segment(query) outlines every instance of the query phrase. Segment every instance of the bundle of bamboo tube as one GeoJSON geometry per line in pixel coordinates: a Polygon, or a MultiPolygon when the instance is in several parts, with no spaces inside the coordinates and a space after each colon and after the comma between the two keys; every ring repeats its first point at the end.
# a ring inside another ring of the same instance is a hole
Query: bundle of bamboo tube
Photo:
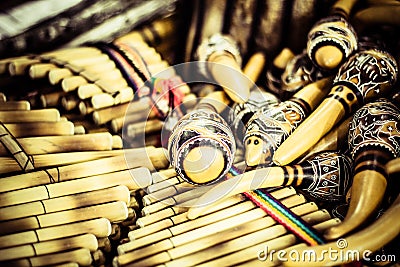
{"type": "MultiPolygon", "coordinates": [[[[196,266],[203,264],[207,266],[226,265],[235,265],[256,260],[258,251],[264,249],[264,244],[274,249],[284,249],[299,244],[295,237],[290,233],[244,196],[236,195],[214,206],[200,217],[193,220],[187,219],[187,210],[194,202],[198,196],[207,191],[207,187],[197,188],[185,182],[174,173],[166,171],[156,175],[159,182],[147,187],[151,191],[143,199],[143,216],[136,221],[137,226],[128,233],[128,240],[118,246],[118,254],[113,261],[114,266],[196,266]],[[240,256],[236,256],[239,252],[240,256]]],[[[326,210],[319,209],[315,203],[308,201],[292,187],[286,187],[281,189],[275,189],[271,193],[295,213],[300,216],[316,229],[322,231],[338,223],[338,219],[332,219],[326,210]]],[[[266,262],[272,264],[277,262],[266,262]]]]}

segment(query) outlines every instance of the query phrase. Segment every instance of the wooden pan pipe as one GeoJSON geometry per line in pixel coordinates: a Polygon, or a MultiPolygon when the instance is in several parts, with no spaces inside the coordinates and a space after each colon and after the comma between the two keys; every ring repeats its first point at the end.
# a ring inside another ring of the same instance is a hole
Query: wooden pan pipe
{"type": "MultiPolygon", "coordinates": [[[[257,252],[267,245],[275,249],[281,249],[296,246],[307,246],[298,241],[295,236],[287,231],[283,226],[278,224],[261,209],[243,195],[235,195],[214,206],[203,215],[193,220],[187,219],[187,212],[190,206],[194,204],[197,197],[206,191],[207,187],[197,188],[177,177],[173,171],[166,171],[152,175],[160,182],[149,186],[146,191],[149,193],[143,197],[143,202],[142,216],[136,220],[136,227],[132,227],[128,235],[128,239],[118,246],[118,254],[113,260],[114,266],[197,266],[201,264],[209,266],[224,265],[237,265],[241,263],[257,260],[257,252]],[[241,257],[236,257],[237,252],[241,257]]],[[[291,186],[273,189],[270,193],[318,231],[322,231],[338,223],[339,219],[332,219],[327,211],[319,208],[314,202],[309,202],[291,186]]]]}

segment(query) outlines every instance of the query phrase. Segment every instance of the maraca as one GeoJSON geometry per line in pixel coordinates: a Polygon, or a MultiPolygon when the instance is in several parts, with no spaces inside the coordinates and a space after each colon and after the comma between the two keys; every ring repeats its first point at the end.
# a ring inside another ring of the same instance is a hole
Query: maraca
{"type": "Polygon", "coordinates": [[[305,118],[320,102],[327,93],[327,88],[330,84],[331,78],[325,78],[314,83],[307,85],[288,100],[270,107],[266,106],[257,112],[251,117],[246,126],[246,131],[243,142],[245,147],[245,158],[247,166],[256,166],[260,164],[272,165],[272,157],[275,151],[279,146],[289,135],[305,118]]]}
{"type": "Polygon", "coordinates": [[[329,94],[318,107],[280,146],[275,153],[273,160],[277,165],[286,165],[298,158],[314,145],[343,118],[350,114],[360,106],[389,93],[397,79],[398,71],[396,60],[389,53],[375,49],[367,49],[359,52],[350,57],[346,63],[341,66],[334,80],[332,89],[329,94]]]}
{"type": "Polygon", "coordinates": [[[351,161],[347,156],[333,152],[321,152],[303,163],[298,165],[278,167],[265,167],[246,172],[233,178],[223,181],[216,185],[202,196],[198,200],[188,213],[189,218],[195,218],[203,213],[203,211],[208,208],[210,203],[217,203],[233,195],[261,188],[293,185],[299,189],[303,189],[305,193],[316,199],[324,201],[338,201],[344,198],[349,186],[351,177],[351,161]]]}
{"type": "Polygon", "coordinates": [[[354,178],[351,191],[351,196],[349,208],[345,218],[342,223],[329,229],[325,235],[327,239],[333,239],[338,238],[346,234],[355,229],[367,220],[378,208],[383,198],[386,188],[388,175],[385,169],[386,163],[392,159],[400,156],[400,109],[386,99],[378,99],[377,101],[367,104],[362,107],[355,113],[350,125],[348,138],[351,155],[354,160],[354,178]]]}

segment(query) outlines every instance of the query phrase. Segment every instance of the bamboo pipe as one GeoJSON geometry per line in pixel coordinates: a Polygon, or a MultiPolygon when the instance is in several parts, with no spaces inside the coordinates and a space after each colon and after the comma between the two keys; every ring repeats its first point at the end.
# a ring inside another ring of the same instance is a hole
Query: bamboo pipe
{"type": "MultiPolygon", "coordinates": [[[[146,191],[151,194],[155,192],[169,187],[169,186],[173,186],[181,183],[182,181],[178,177],[174,176],[171,177],[171,178],[155,183],[154,183],[146,188],[146,191]]],[[[152,174],[153,182],[154,180],[154,174],[152,174]]],[[[187,182],[186,184],[188,184],[187,182]]],[[[147,203],[146,205],[148,205],[147,203]]]]}
{"type": "Polygon", "coordinates": [[[7,221],[0,222],[0,234],[2,235],[38,229],[42,229],[47,227],[65,224],[81,221],[85,221],[101,217],[107,219],[112,223],[122,222],[128,218],[128,214],[127,203],[121,201],[107,203],[74,209],[59,211],[57,212],[31,216],[7,221]]]}
{"type": "Polygon", "coordinates": [[[74,124],[70,121],[59,121],[57,122],[38,122],[16,123],[10,123],[4,124],[6,128],[10,131],[13,136],[18,138],[23,137],[45,136],[68,135],[74,135],[74,124]]]}
{"type": "Polygon", "coordinates": [[[0,121],[3,123],[11,123],[32,122],[55,122],[60,120],[60,114],[58,110],[53,108],[49,109],[29,110],[0,111],[0,121]]]}
{"type": "Polygon", "coordinates": [[[123,185],[119,185],[113,187],[81,193],[49,199],[36,201],[0,208],[0,220],[4,221],[26,217],[30,216],[39,215],[84,207],[102,204],[115,201],[121,201],[127,204],[130,203],[130,196],[128,188],[123,185]]]}
{"type": "MultiPolygon", "coordinates": [[[[56,153],[74,151],[85,151],[108,150],[112,150],[112,134],[105,132],[103,133],[96,133],[81,135],[61,136],[31,137],[21,138],[17,138],[18,143],[22,146],[27,154],[35,154],[56,153]]],[[[7,156],[9,153],[4,147],[0,147],[0,156],[7,156]]]]}
{"type": "Polygon", "coordinates": [[[34,267],[38,266],[42,266],[50,264],[53,266],[53,264],[57,264],[66,262],[67,260],[76,263],[80,266],[90,266],[93,260],[91,254],[89,250],[85,248],[80,248],[71,251],[56,253],[49,255],[45,255],[27,258],[27,259],[14,260],[9,262],[7,262],[7,266],[30,266],[34,267]]]}
{"type": "MultiPolygon", "coordinates": [[[[181,212],[179,214],[175,213],[167,213],[164,211],[173,210],[171,211],[177,210],[173,208],[169,208],[158,212],[154,214],[139,218],[137,222],[136,222],[141,228],[131,231],[128,235],[131,240],[135,240],[159,231],[165,229],[170,226],[179,224],[188,221],[187,214],[187,208],[178,210],[181,212]],[[144,220],[152,217],[156,219],[150,220],[144,220]],[[163,215],[168,214],[165,216],[163,215]]],[[[244,195],[240,194],[231,197],[218,204],[213,206],[202,215],[204,216],[222,210],[242,202],[246,199],[244,195]]],[[[282,199],[291,196],[295,194],[295,190],[291,187],[285,187],[287,188],[280,189],[271,193],[278,199],[282,199]]]]}
{"type": "Polygon", "coordinates": [[[40,256],[48,254],[62,252],[71,249],[85,248],[92,252],[96,251],[98,248],[98,243],[96,237],[92,234],[84,234],[75,236],[59,239],[35,243],[13,247],[2,249],[0,251],[0,261],[19,259],[40,256]]]}
{"type": "MultiPolygon", "coordinates": [[[[120,150],[98,151],[88,151],[74,152],[60,153],[37,155],[31,155],[32,162],[35,168],[48,168],[58,166],[68,165],[78,163],[104,158],[123,155],[133,153],[141,153],[140,151],[145,148],[141,147],[142,148],[136,148],[120,150]]],[[[21,168],[15,164],[15,160],[10,157],[0,157],[0,174],[12,172],[21,170],[21,168]]],[[[142,163],[144,167],[146,167],[152,170],[153,165],[142,163]]],[[[155,165],[158,169],[162,169],[164,165],[155,165]]],[[[155,148],[148,145],[145,149],[150,149],[155,148]]]]}
{"type": "Polygon", "coordinates": [[[61,91],[56,91],[54,92],[48,93],[40,95],[40,102],[42,107],[45,108],[55,107],[59,107],[61,102],[62,97],[65,96],[65,92],[61,91]]]}
{"type": "Polygon", "coordinates": [[[108,237],[111,233],[111,224],[108,220],[103,218],[86,221],[49,227],[40,229],[23,232],[8,235],[0,236],[0,248],[4,248],[22,245],[51,240],[83,234],[90,233],[98,237],[108,237]]]}
{"type": "Polygon", "coordinates": [[[138,122],[127,125],[124,130],[125,136],[125,137],[130,138],[138,138],[142,137],[146,135],[150,135],[161,131],[163,129],[164,123],[164,122],[158,119],[151,119],[153,120],[149,120],[142,122],[138,122]]]}
{"type": "Polygon", "coordinates": [[[59,67],[55,64],[51,63],[37,63],[39,64],[34,64],[29,67],[28,73],[30,78],[33,79],[38,79],[47,77],[48,74],[50,70],[56,69],[59,67]]]}
{"type": "Polygon", "coordinates": [[[137,168],[132,170],[128,170],[78,179],[57,183],[39,186],[3,193],[0,194],[1,197],[0,202],[0,207],[2,207],[40,200],[43,200],[67,195],[96,190],[119,185],[125,185],[131,190],[139,189],[149,185],[151,182],[151,176],[147,168],[137,168]]]}
{"type": "MultiPolygon", "coordinates": [[[[227,230],[220,232],[216,235],[210,236],[193,241],[178,247],[173,247],[169,240],[164,240],[147,247],[140,248],[126,253],[122,252],[113,260],[118,262],[118,266],[124,265],[130,261],[135,261],[141,258],[147,257],[166,250],[172,259],[178,259],[177,264],[178,264],[179,258],[187,256],[192,253],[194,253],[236,238],[240,239],[247,234],[250,234],[266,228],[269,228],[276,224],[276,223],[271,217],[267,216],[227,230]]],[[[296,206],[298,211],[297,215],[300,216],[309,223],[314,225],[318,223],[329,219],[330,217],[328,212],[321,210],[314,210],[315,206],[305,205],[296,206]]]]}
{"type": "Polygon", "coordinates": [[[357,53],[350,57],[346,63],[341,66],[334,80],[331,91],[329,94],[318,107],[281,145],[275,152],[273,159],[274,163],[278,165],[286,165],[298,158],[314,145],[343,118],[350,113],[360,105],[371,101],[385,94],[389,93],[397,77],[397,65],[395,59],[388,53],[374,49],[369,49],[357,53]],[[350,74],[354,71],[360,75],[358,79],[350,74]],[[382,62],[382,64],[375,64],[375,62],[382,62]],[[370,78],[370,73],[375,75],[370,78]],[[324,120],[326,123],[319,123],[324,120]]]}
{"type": "Polygon", "coordinates": [[[177,175],[175,170],[172,168],[167,169],[161,170],[152,174],[152,179],[154,184],[162,182],[177,175]]]}
{"type": "Polygon", "coordinates": [[[134,92],[132,88],[128,87],[124,87],[113,94],[112,95],[108,93],[103,93],[97,94],[91,97],[90,102],[94,109],[99,109],[125,103],[130,101],[134,99],[134,92]]]}
{"type": "Polygon", "coordinates": [[[316,23],[308,33],[307,52],[311,60],[319,67],[328,71],[334,70],[344,63],[353,52],[357,50],[357,34],[351,25],[347,20],[351,11],[357,2],[359,0],[353,0],[349,1],[345,0],[337,0],[331,9],[330,16],[323,18],[316,23]]]}
{"type": "MultiPolygon", "coordinates": [[[[179,183],[176,185],[171,184],[171,185],[155,192],[150,193],[150,192],[145,196],[146,198],[142,200],[144,206],[149,206],[156,203],[160,201],[163,201],[175,195],[183,193],[192,189],[193,189],[194,186],[189,184],[185,182],[181,183],[179,183]]],[[[197,190],[202,191],[203,191],[202,187],[197,190]]]]}
{"type": "Polygon", "coordinates": [[[23,55],[25,56],[20,56],[9,58],[4,59],[0,60],[0,73],[2,74],[6,74],[4,73],[8,72],[8,67],[11,62],[15,60],[19,61],[24,60],[26,61],[27,60],[34,58],[32,55],[23,55]]]}
{"type": "Polygon", "coordinates": [[[247,166],[268,165],[272,165],[272,158],[275,152],[280,145],[305,119],[318,105],[327,94],[327,88],[331,82],[332,78],[325,78],[316,82],[309,84],[304,87],[288,100],[280,103],[270,108],[261,109],[252,116],[247,123],[246,130],[243,140],[245,148],[245,158],[247,166]]]}
{"type": "MultiPolygon", "coordinates": [[[[259,218],[265,216],[265,212],[260,209],[254,209],[256,205],[249,201],[247,201],[231,207],[195,220],[190,220],[146,236],[138,239],[133,240],[118,247],[119,253],[123,252],[132,251],[168,238],[173,245],[174,248],[194,240],[218,233],[219,232],[259,218]],[[245,220],[241,221],[242,216],[247,216],[245,220]]],[[[297,195],[295,195],[286,199],[282,200],[290,207],[304,203],[305,199],[297,195]]]]}
{"type": "Polygon", "coordinates": [[[321,201],[336,201],[343,200],[349,187],[351,178],[351,161],[347,156],[332,152],[324,152],[318,154],[311,159],[299,165],[279,167],[267,167],[249,171],[220,183],[203,195],[189,211],[187,216],[191,219],[198,217],[206,209],[211,205],[231,196],[236,194],[250,191],[261,188],[292,185],[300,188],[313,197],[321,201]]]}
{"type": "Polygon", "coordinates": [[[258,79],[264,67],[266,61],[266,57],[265,53],[261,52],[257,52],[252,55],[251,56],[246,64],[243,69],[243,73],[248,76],[249,80],[254,82],[255,83],[258,79]]]}
{"type": "Polygon", "coordinates": [[[205,65],[203,71],[205,76],[208,76],[208,71],[216,81],[216,82],[222,86],[226,94],[235,102],[241,103],[246,102],[250,94],[251,82],[241,71],[241,57],[236,42],[226,35],[214,34],[200,44],[197,50],[197,53],[200,61],[203,61],[205,65]]]}
{"type": "Polygon", "coordinates": [[[8,66],[8,71],[10,76],[15,76],[24,75],[28,73],[29,68],[32,64],[36,64],[41,62],[39,59],[35,58],[22,58],[20,59],[16,59],[11,61],[8,66]]]}
{"type": "Polygon", "coordinates": [[[25,100],[20,100],[22,101],[6,101],[3,103],[2,103],[0,107],[0,111],[8,111],[25,110],[29,110],[31,109],[30,104],[31,103],[25,100]]]}
{"type": "Polygon", "coordinates": [[[0,102],[6,102],[7,100],[6,95],[4,93],[0,92],[0,102]]]}
{"type": "MultiPolygon", "coordinates": [[[[400,234],[400,229],[397,222],[400,220],[400,196],[398,196],[394,202],[386,212],[382,216],[367,227],[362,230],[347,236],[346,241],[347,246],[343,249],[343,253],[347,253],[352,251],[356,251],[362,255],[366,252],[371,251],[376,251],[392,240],[400,234]]],[[[342,257],[333,261],[329,257],[325,257],[320,261],[316,262],[314,266],[333,266],[339,264],[345,264],[352,260],[351,257],[342,257]]],[[[322,251],[326,251],[330,249],[338,249],[337,242],[332,242],[327,244],[306,248],[316,255],[321,255],[322,251]]],[[[301,260],[297,261],[289,260],[281,263],[285,266],[304,266],[304,261],[301,260]]],[[[304,251],[304,249],[299,249],[300,256],[304,251]]]]}
{"type": "Polygon", "coordinates": [[[397,125],[400,118],[400,110],[396,105],[383,98],[365,105],[355,113],[349,129],[349,148],[354,161],[354,175],[349,206],[346,216],[341,224],[328,230],[324,235],[329,240],[336,239],[356,229],[364,223],[377,211],[383,199],[386,190],[388,175],[385,170],[386,163],[395,158],[400,156],[399,144],[400,129],[397,125]]]}
{"type": "MultiPolygon", "coordinates": [[[[254,242],[255,236],[254,232],[266,231],[270,234],[268,238],[273,238],[272,232],[278,227],[280,228],[281,235],[287,231],[282,226],[272,226],[277,223],[265,214],[259,218],[241,223],[237,226],[228,227],[213,235],[206,235],[205,237],[198,239],[190,239],[184,244],[176,246],[170,238],[170,244],[163,242],[163,248],[157,243],[149,247],[147,247],[118,256],[116,260],[121,261],[120,266],[124,265],[125,261],[136,261],[134,264],[137,265],[153,259],[166,250],[171,260],[179,258],[176,264],[188,265],[188,258],[193,258],[191,255],[199,253],[204,250],[211,251],[216,245],[222,247],[227,243],[240,242],[239,240],[244,241],[241,246],[244,244],[248,245],[249,242],[254,242]],[[136,252],[140,252],[154,256],[146,258],[137,262],[133,256],[141,257],[142,256],[136,252]],[[235,239],[236,236],[241,235],[246,235],[246,231],[249,233],[247,239],[242,239],[243,237],[235,239]],[[258,225],[254,223],[258,221],[258,225]],[[247,243],[243,240],[248,240],[247,243]]],[[[300,214],[306,214],[312,212],[309,206],[300,205],[301,209],[300,214]]],[[[210,253],[206,258],[211,258],[219,256],[214,253],[210,253]]],[[[205,258],[201,257],[191,263],[195,264],[205,258]]]]}

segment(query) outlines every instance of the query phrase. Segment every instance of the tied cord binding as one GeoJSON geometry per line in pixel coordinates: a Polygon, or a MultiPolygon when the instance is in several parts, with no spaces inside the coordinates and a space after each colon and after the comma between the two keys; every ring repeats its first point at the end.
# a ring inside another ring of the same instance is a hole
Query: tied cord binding
{"type": "Polygon", "coordinates": [[[120,71],[130,87],[134,90],[135,100],[144,97],[149,97],[151,102],[152,107],[159,119],[165,120],[170,113],[176,108],[178,108],[178,113],[186,112],[178,106],[181,104],[183,96],[176,88],[185,83],[177,76],[166,79],[152,77],[145,62],[138,51],[132,46],[122,43],[115,44],[100,42],[93,45],[109,56],[114,62],[120,71]]]}
{"type": "MultiPolygon", "coordinates": [[[[278,200],[269,193],[264,189],[256,189],[256,190],[244,193],[244,195],[264,211],[275,220],[282,225],[289,231],[291,232],[297,237],[304,241],[309,245],[313,246],[315,245],[324,244],[325,242],[324,238],[310,225],[306,222],[300,217],[295,214],[278,200]]],[[[230,170],[227,178],[241,174],[241,171],[237,168],[233,166],[230,170]]]]}

